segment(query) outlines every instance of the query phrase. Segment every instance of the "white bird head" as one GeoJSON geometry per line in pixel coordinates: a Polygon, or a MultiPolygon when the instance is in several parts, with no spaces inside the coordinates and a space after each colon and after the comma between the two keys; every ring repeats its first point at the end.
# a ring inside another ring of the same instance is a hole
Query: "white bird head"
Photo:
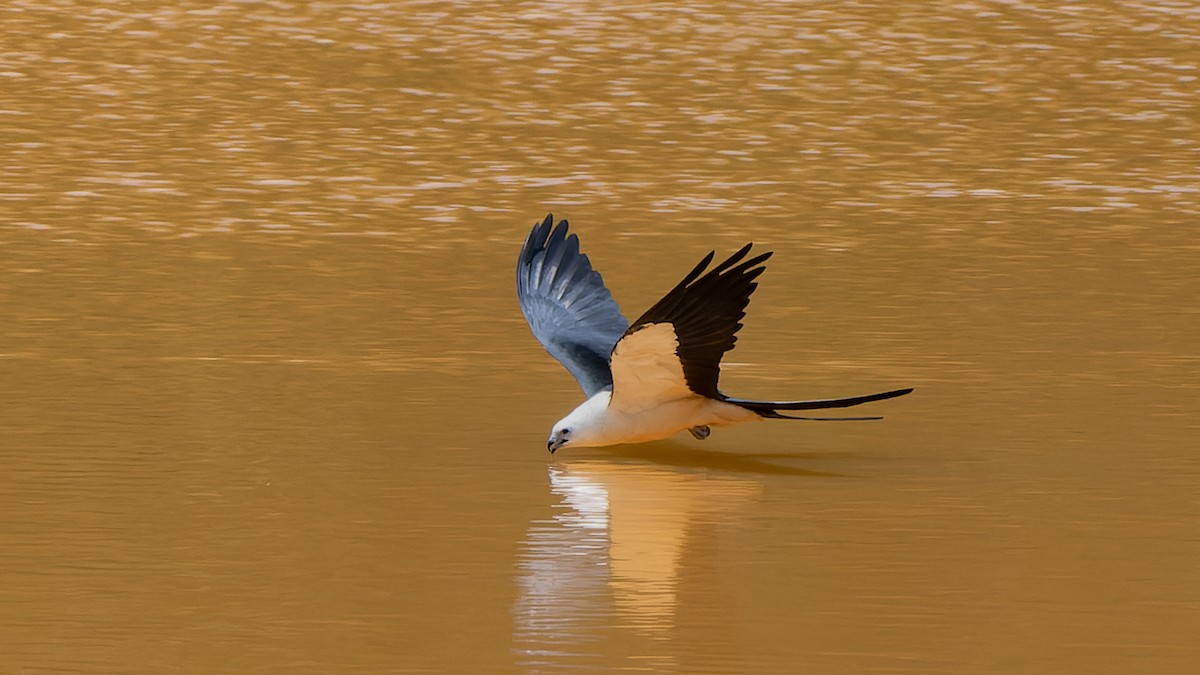
{"type": "Polygon", "coordinates": [[[607,444],[604,437],[605,429],[605,412],[611,396],[611,390],[603,390],[583,403],[553,426],[547,444],[548,450],[552,453],[563,446],[580,447],[591,447],[607,444]]]}

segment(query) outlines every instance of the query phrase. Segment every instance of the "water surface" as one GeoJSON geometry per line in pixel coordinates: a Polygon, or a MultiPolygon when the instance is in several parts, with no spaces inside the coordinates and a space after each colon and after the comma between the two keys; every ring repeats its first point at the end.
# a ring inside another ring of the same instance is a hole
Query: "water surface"
{"type": "Polygon", "coordinates": [[[6,672],[596,672],[1193,673],[1200,662],[1200,456],[1197,451],[1200,164],[1196,54],[1200,16],[1188,3],[749,3],[658,3],[618,9],[575,3],[142,3],[136,7],[16,2],[0,8],[0,465],[0,658],[6,672]],[[775,252],[722,377],[726,392],[766,398],[841,396],[915,385],[915,395],[871,406],[887,420],[862,424],[767,423],[642,446],[544,453],[546,430],[581,399],[573,381],[530,337],[513,299],[513,263],[528,228],[548,211],[568,218],[630,319],[652,304],[704,254],[754,242],[775,252]]]}

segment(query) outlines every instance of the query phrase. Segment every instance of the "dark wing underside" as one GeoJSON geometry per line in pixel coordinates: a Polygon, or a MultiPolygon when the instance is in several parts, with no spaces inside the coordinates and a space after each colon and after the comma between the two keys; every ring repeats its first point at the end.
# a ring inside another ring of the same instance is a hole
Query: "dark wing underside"
{"type": "Polygon", "coordinates": [[[576,379],[588,397],[613,384],[609,363],[611,351],[628,326],[599,273],[594,271],[587,256],[580,253],[578,237],[568,233],[568,221],[562,220],[555,227],[551,214],[533,227],[521,251],[516,272],[518,299],[523,313],[534,335],[550,354],[560,361],[576,379]]]}
{"type": "MultiPolygon", "coordinates": [[[[753,244],[749,244],[710,271],[704,273],[715,254],[711,252],[674,288],[635,322],[625,334],[632,337],[639,331],[656,324],[671,324],[677,343],[675,353],[681,365],[687,388],[699,395],[717,399],[723,398],[718,389],[719,367],[722,356],[734,346],[750,296],[757,287],[755,280],[765,269],[762,265],[772,254],[767,252],[744,261],[753,244]]],[[[614,391],[614,399],[620,395],[620,391],[614,391]]]]}

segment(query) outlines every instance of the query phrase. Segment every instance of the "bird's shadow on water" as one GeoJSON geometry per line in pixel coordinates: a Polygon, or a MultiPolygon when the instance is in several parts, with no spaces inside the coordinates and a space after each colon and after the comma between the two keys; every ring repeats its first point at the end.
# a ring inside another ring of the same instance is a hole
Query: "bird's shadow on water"
{"type": "Polygon", "coordinates": [[[678,468],[723,471],[732,473],[840,478],[853,478],[851,474],[809,469],[777,463],[779,461],[825,459],[835,457],[845,457],[844,453],[833,454],[816,452],[772,453],[742,453],[735,450],[725,451],[708,450],[670,440],[632,445],[621,445],[595,450],[585,453],[577,451],[573,456],[584,458],[603,457],[608,460],[623,460],[647,462],[678,468]]]}

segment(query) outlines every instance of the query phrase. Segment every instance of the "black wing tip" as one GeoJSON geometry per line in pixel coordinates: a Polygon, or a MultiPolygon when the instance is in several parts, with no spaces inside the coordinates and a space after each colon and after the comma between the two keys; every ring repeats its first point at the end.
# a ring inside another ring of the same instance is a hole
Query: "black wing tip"
{"type": "Polygon", "coordinates": [[[745,263],[749,267],[755,267],[764,263],[773,256],[774,251],[765,251],[745,263]]]}
{"type": "MultiPolygon", "coordinates": [[[[535,221],[534,228],[549,228],[555,225],[554,217],[552,212],[548,212],[545,218],[539,222],[535,221]]],[[[558,226],[563,227],[568,226],[568,222],[565,218],[558,221],[558,226]]]]}
{"type": "Polygon", "coordinates": [[[709,266],[715,258],[716,251],[710,251],[704,257],[676,286],[668,295],[681,292],[691,287],[695,282],[712,277],[719,277],[725,274],[745,274],[750,271],[751,279],[761,273],[765,268],[751,270],[763,263],[773,255],[772,250],[762,253],[747,261],[738,264],[751,250],[754,244],[750,242],[715,267],[709,270],[709,266]]]}
{"type": "Polygon", "coordinates": [[[569,223],[567,219],[559,219],[556,225],[552,213],[548,213],[545,219],[541,222],[540,227],[548,229],[553,228],[552,233],[556,233],[561,229],[565,234],[569,229],[569,223]]]}
{"type": "MultiPolygon", "coordinates": [[[[552,213],[548,213],[546,217],[541,222],[535,222],[532,233],[538,243],[544,245],[550,234],[554,228],[554,219],[552,213]]],[[[565,219],[563,222],[565,225],[565,219]]]]}
{"type": "Polygon", "coordinates": [[[732,267],[744,258],[753,247],[753,241],[745,245],[714,268],[709,274],[719,274],[732,267]]]}
{"type": "Polygon", "coordinates": [[[684,278],[675,288],[672,292],[685,288],[702,275],[715,257],[715,251],[710,251],[684,278]]]}
{"type": "Polygon", "coordinates": [[[773,255],[773,251],[765,251],[747,260],[746,256],[750,254],[754,245],[751,241],[710,271],[706,276],[711,275],[723,276],[728,275],[744,275],[750,272],[754,277],[761,273],[766,268],[762,265],[773,255]]]}
{"type": "MultiPolygon", "coordinates": [[[[774,251],[764,251],[747,260],[738,264],[735,269],[743,272],[757,268],[764,269],[763,264],[773,256],[774,251]]],[[[747,245],[734,257],[739,259],[744,256],[743,251],[749,255],[752,243],[747,245]]]]}
{"type": "Polygon", "coordinates": [[[550,248],[555,239],[568,239],[569,224],[566,219],[562,219],[555,225],[553,213],[548,213],[546,217],[540,221],[536,221],[531,229],[521,250],[520,261],[526,264],[530,263],[535,255],[550,248]]]}

